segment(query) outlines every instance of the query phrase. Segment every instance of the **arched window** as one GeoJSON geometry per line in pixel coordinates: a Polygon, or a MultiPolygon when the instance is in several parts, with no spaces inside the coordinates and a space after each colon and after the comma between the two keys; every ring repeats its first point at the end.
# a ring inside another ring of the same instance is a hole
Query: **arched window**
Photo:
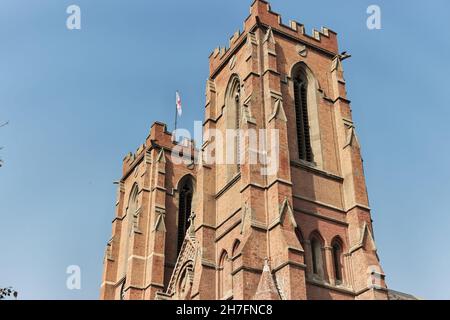
{"type": "Polygon", "coordinates": [[[240,171],[241,153],[241,139],[240,135],[241,121],[241,83],[238,76],[234,75],[230,80],[227,89],[225,98],[227,139],[225,144],[226,148],[225,152],[227,167],[228,167],[227,174],[229,179],[233,177],[236,173],[240,171]],[[233,141],[229,141],[232,137],[233,141]]]}
{"type": "Polygon", "coordinates": [[[133,187],[130,198],[130,203],[128,208],[129,218],[129,235],[131,235],[132,231],[137,230],[139,221],[138,220],[138,196],[139,190],[137,184],[133,187]]]}
{"type": "Polygon", "coordinates": [[[191,214],[193,194],[194,191],[192,178],[189,176],[187,176],[181,180],[179,184],[179,195],[178,218],[178,227],[177,238],[178,242],[177,251],[177,255],[180,251],[187,231],[188,230],[190,221],[189,220],[191,214]]]}
{"type": "Polygon", "coordinates": [[[294,76],[293,80],[294,84],[294,96],[296,119],[297,134],[298,150],[300,159],[308,162],[312,162],[314,161],[312,148],[311,144],[310,127],[308,109],[309,102],[308,95],[308,79],[303,69],[298,69],[294,76]]]}
{"type": "Polygon", "coordinates": [[[312,263],[312,270],[314,274],[318,275],[319,274],[319,270],[320,258],[319,260],[320,254],[320,245],[319,241],[315,238],[314,237],[311,241],[311,245],[312,263]]]}
{"type": "Polygon", "coordinates": [[[241,99],[240,84],[236,89],[236,91],[234,95],[235,109],[236,118],[235,118],[237,134],[236,139],[236,160],[237,168],[236,168],[239,172],[240,168],[240,161],[241,145],[240,147],[241,141],[240,134],[239,129],[240,131],[241,109],[241,99]]]}
{"type": "Polygon", "coordinates": [[[317,235],[313,235],[311,238],[310,242],[311,250],[311,260],[312,266],[311,270],[315,278],[322,279],[324,278],[324,267],[323,263],[322,244],[321,238],[317,235]]]}
{"type": "Polygon", "coordinates": [[[224,250],[221,255],[219,261],[219,270],[218,281],[219,279],[218,289],[219,299],[228,298],[232,297],[232,272],[231,267],[232,269],[232,264],[227,252],[224,250]]]}
{"type": "Polygon", "coordinates": [[[342,261],[342,246],[338,240],[334,240],[332,246],[332,255],[333,261],[334,273],[336,284],[340,284],[343,282],[342,261]]]}
{"type": "Polygon", "coordinates": [[[121,238],[121,261],[119,267],[120,268],[119,273],[121,276],[125,276],[127,272],[128,266],[128,261],[130,252],[130,242],[133,231],[137,229],[138,219],[137,215],[138,211],[138,199],[139,189],[137,184],[135,184],[132,189],[130,193],[127,210],[126,217],[123,223],[121,238]]]}
{"type": "Polygon", "coordinates": [[[179,276],[176,282],[176,290],[174,298],[177,300],[189,300],[191,299],[191,295],[193,275],[193,268],[192,261],[188,261],[181,269],[179,276]]]}

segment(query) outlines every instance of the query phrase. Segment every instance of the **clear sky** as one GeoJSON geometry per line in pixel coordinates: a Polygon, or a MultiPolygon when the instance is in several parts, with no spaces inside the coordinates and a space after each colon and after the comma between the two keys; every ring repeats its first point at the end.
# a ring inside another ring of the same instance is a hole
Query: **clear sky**
{"type": "MultiPolygon", "coordinates": [[[[184,113],[179,125],[192,129],[193,121],[203,119],[204,87],[208,72],[208,55],[217,45],[224,45],[248,15],[251,0],[210,1],[86,0],[1,0],[0,8],[0,122],[9,121],[9,125],[0,129],[0,157],[6,162],[0,170],[0,287],[14,286],[22,299],[98,299],[104,249],[110,237],[116,189],[112,182],[120,178],[122,159],[127,152],[136,150],[146,137],[153,121],[159,120],[173,125],[175,90],[180,89],[184,102],[184,113]],[[66,27],[66,8],[72,4],[80,5],[82,14],[82,30],[69,31],[66,27]],[[66,288],[66,267],[79,264],[82,272],[82,290],[70,291],[66,288]]],[[[415,1],[348,0],[340,1],[272,0],[272,8],[283,15],[284,21],[291,19],[303,22],[308,30],[327,26],[339,33],[340,48],[354,55],[344,65],[348,91],[363,153],[379,254],[391,288],[427,298],[450,299],[450,251],[447,246],[450,242],[450,169],[446,166],[450,161],[449,99],[450,5],[449,0],[415,1]],[[366,25],[366,8],[377,3],[382,9],[382,29],[369,31],[366,25]]]]}

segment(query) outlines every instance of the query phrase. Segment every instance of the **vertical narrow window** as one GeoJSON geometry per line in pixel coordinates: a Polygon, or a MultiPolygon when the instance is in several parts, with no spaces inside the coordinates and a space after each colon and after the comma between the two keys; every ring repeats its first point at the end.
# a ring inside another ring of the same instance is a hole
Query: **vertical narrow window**
{"type": "Polygon", "coordinates": [[[219,263],[218,282],[218,297],[219,299],[223,298],[224,294],[225,290],[224,292],[224,265],[227,258],[227,256],[226,252],[223,252],[219,259],[219,263]]]}
{"type": "Polygon", "coordinates": [[[189,219],[191,212],[192,207],[193,189],[193,184],[192,180],[188,177],[180,183],[179,202],[178,224],[177,245],[178,243],[177,250],[177,254],[179,254],[182,245],[187,231],[189,227],[189,219]]]}
{"type": "Polygon", "coordinates": [[[313,235],[311,238],[310,242],[311,250],[311,260],[312,266],[311,270],[314,277],[321,280],[324,279],[324,269],[322,247],[323,247],[323,243],[320,239],[322,238],[318,235],[313,235]]]}
{"type": "Polygon", "coordinates": [[[239,173],[240,169],[240,155],[241,151],[240,126],[241,109],[240,102],[240,87],[239,84],[236,90],[235,99],[236,119],[236,156],[237,170],[239,173]]]}
{"type": "Polygon", "coordinates": [[[318,275],[319,275],[320,261],[320,245],[319,241],[315,238],[314,237],[311,241],[311,246],[312,264],[312,268],[313,274],[318,275]]]}
{"type": "Polygon", "coordinates": [[[130,237],[133,232],[133,231],[137,230],[138,226],[138,199],[139,189],[137,185],[135,185],[132,190],[130,197],[127,216],[128,222],[128,237],[130,237]]]}
{"type": "Polygon", "coordinates": [[[233,75],[230,79],[225,96],[225,130],[226,140],[224,146],[224,154],[226,158],[227,170],[226,176],[228,181],[236,176],[236,174],[240,172],[241,152],[240,122],[241,118],[241,83],[237,75],[233,75]]]}
{"type": "Polygon", "coordinates": [[[341,246],[336,241],[332,246],[333,263],[334,267],[335,279],[337,284],[341,284],[343,279],[342,274],[342,265],[341,261],[342,251],[341,246]]]}
{"type": "Polygon", "coordinates": [[[218,289],[219,299],[230,299],[232,296],[232,263],[227,252],[223,251],[222,255],[220,256],[219,265],[219,276],[218,274],[219,282],[218,289]]]}
{"type": "Polygon", "coordinates": [[[299,154],[299,158],[304,161],[313,162],[313,156],[311,144],[310,134],[310,130],[308,112],[308,83],[306,77],[300,73],[294,79],[294,95],[296,116],[297,136],[298,148],[299,154]]]}
{"type": "Polygon", "coordinates": [[[120,252],[119,274],[123,277],[127,274],[129,256],[132,254],[130,246],[131,238],[134,230],[136,230],[137,222],[138,199],[139,189],[137,183],[133,187],[129,197],[127,211],[126,215],[126,219],[123,224],[122,235],[121,239],[120,252]]]}

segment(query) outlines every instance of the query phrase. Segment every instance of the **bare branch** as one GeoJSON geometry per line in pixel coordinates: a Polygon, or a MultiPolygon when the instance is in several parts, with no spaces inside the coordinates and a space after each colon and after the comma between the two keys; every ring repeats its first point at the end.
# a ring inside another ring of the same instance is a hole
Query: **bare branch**
{"type": "MultiPolygon", "coordinates": [[[[0,124],[0,128],[1,128],[9,124],[9,121],[6,122],[2,124],[0,124]]],[[[2,167],[4,163],[2,159],[0,157],[0,168],[2,167]]],[[[3,150],[4,147],[0,147],[0,151],[3,150]]]]}

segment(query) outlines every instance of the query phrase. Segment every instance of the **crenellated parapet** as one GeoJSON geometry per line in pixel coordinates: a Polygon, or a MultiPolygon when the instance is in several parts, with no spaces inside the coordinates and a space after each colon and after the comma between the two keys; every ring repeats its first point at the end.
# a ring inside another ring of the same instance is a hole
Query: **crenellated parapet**
{"type": "Polygon", "coordinates": [[[195,143],[193,140],[174,141],[172,133],[167,130],[167,125],[161,122],[155,122],[152,126],[149,134],[145,142],[136,149],[135,153],[131,152],[126,155],[123,160],[123,176],[125,177],[144,159],[148,157],[149,151],[153,148],[160,149],[162,148],[169,152],[176,147],[180,148],[184,151],[183,153],[192,155],[195,157],[198,151],[196,150],[195,143]]]}
{"type": "Polygon", "coordinates": [[[323,26],[320,30],[313,29],[311,34],[307,34],[304,25],[295,21],[289,21],[289,24],[284,24],[280,14],[272,11],[269,3],[263,0],[255,0],[251,5],[249,17],[245,20],[243,30],[236,31],[231,38],[227,47],[218,47],[209,55],[210,65],[210,72],[212,74],[232,57],[234,51],[244,43],[247,38],[249,33],[254,31],[256,27],[272,28],[275,33],[292,39],[309,47],[319,50],[327,52],[331,55],[338,55],[338,49],[337,34],[333,31],[323,26]]]}

